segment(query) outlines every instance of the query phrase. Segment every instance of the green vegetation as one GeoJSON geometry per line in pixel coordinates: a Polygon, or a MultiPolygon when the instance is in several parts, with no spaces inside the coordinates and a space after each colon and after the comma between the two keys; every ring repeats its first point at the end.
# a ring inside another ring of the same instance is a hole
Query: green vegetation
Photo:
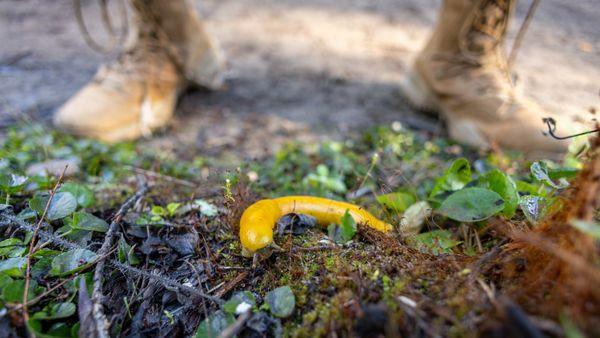
{"type": "MultiPolygon", "coordinates": [[[[451,312],[452,322],[435,327],[445,334],[468,335],[467,312],[474,311],[456,300],[461,292],[451,293],[441,285],[450,277],[458,282],[468,277],[470,257],[484,254],[501,240],[489,232],[488,219],[497,217],[531,228],[548,215],[561,209],[560,194],[577,174],[580,165],[572,155],[567,168],[550,161],[527,162],[516,154],[481,153],[438,138],[432,139],[410,131],[380,127],[367,131],[362,138],[314,145],[288,144],[271,159],[237,168],[214,167],[219,159],[187,158],[182,154],[163,153],[132,143],[110,145],[65,136],[34,125],[19,125],[8,130],[0,147],[0,256],[0,308],[14,318],[22,318],[27,283],[28,322],[11,322],[20,335],[27,331],[41,337],[75,337],[81,324],[77,313],[82,285],[91,293],[92,277],[100,248],[119,205],[136,190],[136,176],[151,184],[150,192],[123,218],[109,260],[156,273],[179,283],[223,298],[223,304],[195,298],[172,286],[166,287],[155,280],[111,265],[105,269],[104,306],[117,316],[110,333],[126,335],[146,330],[153,333],[194,334],[198,337],[211,337],[229,327],[242,313],[253,313],[244,326],[261,334],[308,336],[324,334],[332,330],[353,331],[360,322],[362,305],[383,303],[388,317],[407,318],[405,309],[421,295],[436,299],[451,312]],[[357,225],[347,212],[339,225],[333,224],[326,229],[305,228],[276,238],[277,246],[253,268],[252,261],[242,258],[235,228],[239,209],[251,202],[252,196],[270,197],[303,193],[358,203],[397,228],[389,243],[357,225]],[[49,170],[51,161],[64,160],[73,171],[59,180],[63,168],[49,170]],[[207,168],[216,173],[200,183],[201,172],[207,168]],[[31,170],[43,163],[50,173],[31,170]],[[228,289],[223,289],[241,274],[247,274],[228,289]],[[31,231],[39,226],[42,233],[31,231]]],[[[572,226],[598,239],[598,222],[574,222],[572,226]]],[[[573,321],[562,319],[570,333],[578,330],[573,321]]]]}

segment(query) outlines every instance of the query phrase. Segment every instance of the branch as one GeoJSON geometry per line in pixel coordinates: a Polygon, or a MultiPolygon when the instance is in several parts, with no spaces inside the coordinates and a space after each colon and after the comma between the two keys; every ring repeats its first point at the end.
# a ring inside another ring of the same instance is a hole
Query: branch
{"type": "Polygon", "coordinates": [[[115,235],[118,231],[118,226],[122,219],[133,206],[145,195],[148,190],[148,186],[144,183],[134,195],[127,199],[117,212],[107,232],[103,243],[97,254],[100,258],[96,265],[93,278],[93,290],[91,299],[93,304],[93,315],[98,331],[98,338],[107,338],[109,337],[106,317],[103,311],[102,299],[103,297],[102,290],[105,261],[106,256],[113,244],[115,235]]]}
{"type": "Polygon", "coordinates": [[[26,267],[25,282],[23,296],[23,303],[22,311],[25,322],[29,321],[28,308],[28,299],[30,282],[31,262],[31,257],[35,251],[35,244],[40,228],[47,213],[56,191],[60,184],[68,167],[69,166],[65,166],[62,173],[50,193],[50,195],[43,212],[37,224],[33,231],[33,234],[31,239],[27,256],[26,267]]]}

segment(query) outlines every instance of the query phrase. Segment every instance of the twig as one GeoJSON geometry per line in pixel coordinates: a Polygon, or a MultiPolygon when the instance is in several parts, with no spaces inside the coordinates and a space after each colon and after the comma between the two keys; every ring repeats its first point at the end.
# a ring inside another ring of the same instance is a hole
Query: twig
{"type": "Polygon", "coordinates": [[[51,191],[43,212],[34,230],[30,241],[29,250],[27,256],[26,267],[25,282],[23,296],[23,317],[26,323],[29,320],[27,303],[28,299],[30,282],[31,262],[31,256],[33,256],[36,239],[44,218],[46,217],[47,213],[56,191],[60,184],[68,167],[69,166],[65,166],[62,173],[58,179],[55,185],[51,191]]]}
{"type": "MultiPolygon", "coordinates": [[[[73,242],[64,239],[58,236],[39,228],[38,233],[39,237],[52,242],[57,245],[69,250],[80,249],[82,247],[73,242]]],[[[0,222],[0,227],[8,225],[15,225],[22,230],[31,232],[35,231],[35,227],[20,219],[13,215],[0,215],[0,217],[4,217],[4,220],[0,222]]],[[[42,223],[42,226],[46,226],[48,223],[42,223]]]]}
{"type": "Polygon", "coordinates": [[[245,324],[252,316],[252,311],[248,310],[239,316],[234,323],[233,323],[229,326],[223,331],[219,334],[218,338],[230,338],[235,336],[240,333],[243,328],[244,328],[245,324]]]}
{"type": "Polygon", "coordinates": [[[41,300],[46,296],[55,290],[61,287],[68,282],[72,281],[77,275],[74,275],[69,278],[65,279],[56,285],[45,291],[31,300],[24,303],[18,305],[14,308],[13,308],[9,311],[17,311],[23,308],[25,305],[30,306],[30,305],[34,305],[41,300]]]}
{"type": "Polygon", "coordinates": [[[248,276],[249,272],[247,271],[243,271],[234,278],[221,287],[215,294],[217,297],[221,297],[225,295],[227,293],[234,288],[248,276]]]}
{"type": "Polygon", "coordinates": [[[97,263],[94,273],[93,280],[92,302],[93,304],[93,316],[97,326],[99,338],[108,338],[108,334],[107,321],[103,311],[102,301],[103,295],[102,296],[103,275],[105,263],[105,257],[113,243],[114,237],[118,230],[118,226],[125,215],[145,194],[149,190],[146,184],[142,182],[142,185],[134,195],[127,199],[117,212],[107,231],[103,244],[96,254],[102,258],[97,263]]]}
{"type": "Polygon", "coordinates": [[[527,30],[535,12],[539,4],[540,0],[533,0],[529,8],[525,18],[518,32],[512,47],[510,54],[508,58],[507,64],[510,69],[513,66],[516,59],[517,53],[520,47],[526,31],[527,30]]]}
{"type": "Polygon", "coordinates": [[[197,296],[210,300],[218,305],[222,305],[224,301],[218,297],[212,296],[205,293],[193,287],[187,286],[177,282],[167,277],[159,275],[155,273],[148,272],[125,264],[119,262],[115,260],[111,260],[110,263],[115,267],[119,269],[124,272],[134,275],[148,278],[161,283],[166,286],[179,289],[179,290],[188,292],[197,296]]]}

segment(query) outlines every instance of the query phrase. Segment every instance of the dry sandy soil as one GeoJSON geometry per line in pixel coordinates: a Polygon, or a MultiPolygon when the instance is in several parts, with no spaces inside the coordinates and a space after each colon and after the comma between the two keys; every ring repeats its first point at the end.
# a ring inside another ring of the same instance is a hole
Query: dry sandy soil
{"type": "MultiPolygon", "coordinates": [[[[437,126],[410,109],[398,95],[398,84],[410,64],[411,59],[424,43],[435,21],[440,0],[306,0],[208,0],[197,2],[198,10],[222,43],[229,60],[228,86],[220,92],[191,92],[182,97],[174,127],[169,134],[163,134],[147,142],[169,148],[183,143],[207,154],[234,152],[245,157],[261,156],[271,152],[286,140],[337,137],[359,131],[369,125],[399,120],[410,125],[437,126]]],[[[53,111],[92,76],[98,63],[112,58],[97,54],[85,45],[75,23],[71,0],[5,0],[0,2],[0,116],[6,124],[13,112],[25,112],[47,122],[53,111]]],[[[525,93],[552,111],[583,115],[592,108],[600,109],[600,31],[598,27],[600,8],[596,0],[544,0],[541,4],[527,33],[514,70],[525,93]]],[[[96,1],[83,1],[85,16],[93,34],[102,38],[102,32],[96,1]]],[[[510,47],[530,2],[520,1],[507,43],[510,47]]]]}

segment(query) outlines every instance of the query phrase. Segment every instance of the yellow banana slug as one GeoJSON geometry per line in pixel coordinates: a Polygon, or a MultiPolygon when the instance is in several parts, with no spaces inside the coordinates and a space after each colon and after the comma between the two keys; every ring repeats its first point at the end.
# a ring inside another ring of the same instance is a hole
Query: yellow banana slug
{"type": "Polygon", "coordinates": [[[326,226],[332,223],[338,223],[347,210],[357,223],[364,224],[383,232],[393,229],[391,225],[380,220],[359,206],[349,203],[336,201],[324,198],[308,196],[288,196],[272,199],[263,199],[249,206],[242,215],[240,223],[240,239],[243,247],[251,253],[267,246],[273,242],[273,234],[276,223],[284,214],[293,213],[307,214],[316,218],[318,225],[326,226]]]}

